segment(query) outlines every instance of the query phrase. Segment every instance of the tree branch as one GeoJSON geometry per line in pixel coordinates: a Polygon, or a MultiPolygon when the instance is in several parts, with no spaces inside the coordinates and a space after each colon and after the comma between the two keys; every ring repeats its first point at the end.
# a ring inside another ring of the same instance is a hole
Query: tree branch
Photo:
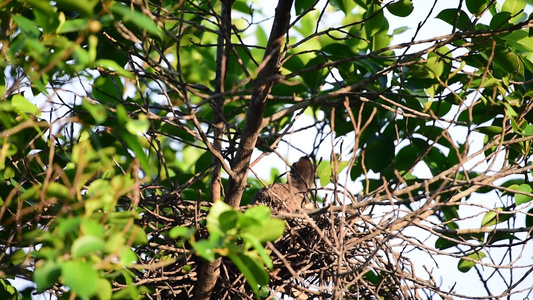
{"type": "Polygon", "coordinates": [[[261,67],[256,82],[254,82],[254,92],[247,112],[245,124],[238,149],[232,164],[234,176],[230,177],[228,182],[226,202],[234,207],[239,207],[243,192],[247,182],[247,175],[251,157],[254,148],[259,134],[262,128],[262,120],[265,108],[267,97],[275,81],[264,81],[263,79],[273,76],[278,72],[281,49],[284,41],[285,35],[288,29],[290,18],[290,13],[293,0],[280,0],[277,7],[274,21],[271,33],[261,67]]]}

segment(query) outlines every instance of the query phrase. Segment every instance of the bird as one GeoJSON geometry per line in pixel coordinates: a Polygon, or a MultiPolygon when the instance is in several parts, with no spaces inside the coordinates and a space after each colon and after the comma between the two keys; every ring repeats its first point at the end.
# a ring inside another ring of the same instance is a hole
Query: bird
{"type": "Polygon", "coordinates": [[[302,210],[309,200],[308,194],[308,190],[314,186],[314,168],[309,157],[305,156],[300,158],[297,162],[293,163],[290,173],[290,177],[288,183],[275,183],[265,187],[256,192],[250,204],[263,204],[268,206],[275,211],[282,211],[292,213],[302,210]]]}

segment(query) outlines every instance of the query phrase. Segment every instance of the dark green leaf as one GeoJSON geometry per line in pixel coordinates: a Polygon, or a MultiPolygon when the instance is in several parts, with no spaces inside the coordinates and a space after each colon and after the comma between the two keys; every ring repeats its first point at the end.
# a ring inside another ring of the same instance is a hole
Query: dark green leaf
{"type": "Polygon", "coordinates": [[[492,17],[490,24],[490,28],[493,29],[499,29],[506,28],[510,26],[509,21],[511,17],[511,13],[507,12],[500,12],[492,17]]]}
{"type": "Polygon", "coordinates": [[[314,4],[315,0],[295,0],[294,6],[295,5],[296,14],[299,15],[301,14],[308,9],[314,4]]]}
{"type": "Polygon", "coordinates": [[[440,237],[436,240],[435,244],[435,248],[442,250],[447,249],[453,247],[457,245],[457,243],[448,239],[441,237],[440,237]]]}
{"type": "Polygon", "coordinates": [[[468,255],[466,257],[475,261],[473,261],[465,259],[460,259],[459,263],[458,264],[458,270],[464,273],[469,271],[476,263],[476,261],[480,261],[482,258],[486,257],[486,253],[479,251],[481,252],[475,252],[468,255]]]}
{"type": "Polygon", "coordinates": [[[470,13],[477,16],[486,8],[487,4],[487,0],[466,0],[466,5],[470,13]]]}
{"type": "Polygon", "coordinates": [[[365,150],[365,156],[364,163],[367,168],[372,170],[375,172],[380,172],[390,164],[394,158],[395,151],[394,142],[391,138],[387,136],[381,135],[381,136],[370,139],[368,144],[365,150]]]}
{"type": "Polygon", "coordinates": [[[414,8],[411,0],[401,0],[392,3],[388,5],[387,4],[387,8],[391,14],[401,17],[405,17],[409,16],[412,12],[414,8]]]}
{"type": "Polygon", "coordinates": [[[472,25],[472,24],[468,16],[464,11],[456,9],[447,9],[443,10],[438,14],[436,18],[440,19],[451,25],[456,27],[461,30],[469,30],[472,25]]]}
{"type": "Polygon", "coordinates": [[[532,227],[533,225],[533,208],[531,209],[526,213],[529,215],[526,215],[525,222],[525,226],[528,227],[532,227]]]}
{"type": "Polygon", "coordinates": [[[483,126],[475,129],[475,131],[491,136],[493,136],[502,133],[502,127],[500,126],[483,126]]]}
{"type": "Polygon", "coordinates": [[[83,1],[73,0],[57,0],[57,5],[66,10],[76,11],[81,13],[82,15],[89,16],[93,14],[94,10],[94,8],[99,1],[97,0],[87,0],[83,1]]]}

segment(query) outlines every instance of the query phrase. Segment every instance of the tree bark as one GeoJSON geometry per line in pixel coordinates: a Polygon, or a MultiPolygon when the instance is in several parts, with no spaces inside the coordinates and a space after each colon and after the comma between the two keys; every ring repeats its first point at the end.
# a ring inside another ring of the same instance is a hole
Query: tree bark
{"type": "MultiPolygon", "coordinates": [[[[213,102],[212,108],[214,113],[213,122],[213,149],[221,153],[222,148],[222,140],[224,128],[224,121],[223,112],[225,100],[224,96],[226,76],[231,47],[231,6],[234,0],[223,0],[221,6],[220,31],[217,42],[216,76],[215,93],[217,96],[213,102]]],[[[209,299],[211,296],[220,272],[219,269],[221,262],[221,258],[217,258],[214,262],[202,261],[195,292],[194,299],[209,299]]],[[[211,202],[219,201],[221,197],[222,186],[221,181],[221,163],[217,157],[213,154],[212,161],[214,166],[211,178],[211,202]]]]}
{"type": "MultiPolygon", "coordinates": [[[[278,65],[285,35],[288,30],[290,19],[290,12],[293,4],[293,0],[279,0],[271,32],[264,56],[262,67],[258,74],[258,78],[254,83],[254,93],[250,102],[246,117],[245,124],[237,151],[232,163],[232,168],[234,175],[229,178],[225,201],[230,205],[236,208],[239,207],[244,189],[247,183],[247,177],[251,156],[259,134],[262,128],[262,120],[266,104],[266,100],[274,83],[273,81],[261,81],[262,78],[272,78],[278,70],[278,65]]],[[[212,262],[204,262],[201,269],[197,285],[197,289],[195,295],[195,299],[209,299],[212,294],[219,274],[220,258],[212,262]]],[[[223,2],[221,15],[231,14],[224,9],[231,10],[231,6],[232,0],[227,0],[223,2]]],[[[215,199],[216,193],[214,190],[220,182],[218,179],[218,184],[212,184],[212,196],[213,200],[220,199],[220,195],[215,199]]],[[[223,111],[221,109],[219,112],[215,111],[215,116],[223,111]]],[[[227,26],[227,30],[231,30],[231,27],[227,26]]],[[[231,16],[228,20],[231,22],[231,16]]],[[[216,86],[219,88],[224,86],[216,86]]]]}
{"type": "Polygon", "coordinates": [[[273,25],[264,57],[261,69],[258,74],[257,79],[254,83],[254,93],[250,102],[246,117],[245,124],[235,158],[232,163],[232,168],[234,172],[234,176],[230,177],[226,192],[226,202],[230,205],[236,208],[240,205],[243,192],[247,183],[247,175],[252,153],[254,148],[259,134],[262,129],[262,120],[266,104],[266,100],[275,82],[271,80],[265,82],[260,80],[266,78],[272,78],[277,72],[279,68],[279,61],[285,35],[287,33],[290,21],[290,12],[293,4],[293,0],[280,0],[277,6],[273,25]]]}

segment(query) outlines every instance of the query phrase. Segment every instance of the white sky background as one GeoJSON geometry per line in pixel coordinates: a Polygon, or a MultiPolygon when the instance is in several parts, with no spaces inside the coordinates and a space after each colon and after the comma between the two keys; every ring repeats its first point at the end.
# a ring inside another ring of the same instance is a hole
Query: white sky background
{"type": "MultiPolygon", "coordinates": [[[[487,294],[473,269],[466,273],[462,273],[457,270],[458,259],[454,259],[444,256],[437,257],[438,267],[437,269],[434,262],[426,253],[415,250],[409,254],[417,268],[418,276],[425,274],[423,266],[430,270],[437,281],[441,280],[443,289],[454,287],[454,291],[473,296],[487,294]]],[[[410,16],[406,18],[396,17],[385,11],[386,17],[390,24],[389,34],[395,29],[404,26],[411,28],[399,36],[395,36],[390,45],[392,45],[410,41],[419,23],[423,21],[435,2],[430,0],[413,0],[414,10],[410,16]]],[[[434,19],[436,15],[445,8],[458,8],[458,0],[439,0],[427,24],[420,29],[416,40],[434,37],[450,33],[452,28],[443,21],[434,19]]],[[[273,168],[279,169],[282,174],[288,169],[283,161],[274,154],[270,155],[255,165],[253,169],[263,179],[268,179],[273,168]]],[[[313,128],[289,136],[286,141],[309,154],[313,148],[312,142],[317,133],[313,128]]],[[[330,146],[339,140],[322,143],[318,153],[314,153],[317,159],[329,160],[333,149],[339,154],[339,142],[336,147],[330,146]]],[[[303,154],[293,149],[282,142],[277,150],[282,155],[290,162],[297,161],[303,154]]],[[[277,1],[267,1],[254,2],[253,7],[261,7],[265,16],[273,16],[277,1]]],[[[494,193],[480,195],[474,200],[487,206],[492,207],[497,206],[498,200],[494,193]]],[[[327,22],[336,22],[344,16],[342,12],[327,12],[324,16],[321,29],[329,27],[327,22]]],[[[296,122],[294,128],[301,128],[314,123],[311,117],[304,114],[296,122]]],[[[478,228],[482,218],[482,214],[461,225],[461,228],[478,228]]],[[[481,148],[483,136],[474,134],[471,138],[472,142],[472,151],[481,148]]],[[[415,230],[410,230],[404,235],[412,235],[421,240],[425,239],[428,234],[415,230]]],[[[358,192],[362,187],[361,183],[349,182],[347,186],[351,192],[358,192]]],[[[493,294],[500,294],[504,288],[504,284],[495,284],[490,287],[493,294]]],[[[533,251],[533,245],[528,245],[522,255],[528,258],[530,264],[533,251]]],[[[416,169],[415,174],[425,178],[431,176],[424,167],[416,169]]],[[[464,140],[467,131],[454,130],[453,134],[459,140],[464,140]]],[[[272,19],[261,24],[268,36],[272,23],[272,19]]],[[[21,291],[28,283],[17,280],[11,282],[21,291]]],[[[354,141],[344,137],[344,149],[352,148],[354,141]]],[[[78,83],[74,83],[69,87],[73,91],[84,92],[78,83]]],[[[473,210],[461,208],[461,214],[473,215],[473,210]]],[[[428,45],[419,45],[410,49],[413,52],[428,45]]],[[[423,242],[429,245],[434,245],[435,239],[433,238],[423,242]]],[[[43,103],[47,99],[37,98],[35,103],[43,103]]],[[[526,8],[528,15],[533,9],[529,4],[526,8]]],[[[522,288],[528,288],[532,284],[526,281],[522,288]]],[[[322,8],[325,1],[322,0],[317,7],[322,8]]],[[[56,111],[54,118],[60,117],[61,113],[56,111]]],[[[339,182],[344,182],[346,178],[345,173],[339,182]]],[[[33,299],[50,299],[42,296],[33,299]]],[[[260,153],[256,151],[253,158],[256,158],[260,153]]],[[[482,19],[482,23],[488,23],[488,21],[482,19]]],[[[522,299],[517,294],[516,299],[522,299]]]]}

